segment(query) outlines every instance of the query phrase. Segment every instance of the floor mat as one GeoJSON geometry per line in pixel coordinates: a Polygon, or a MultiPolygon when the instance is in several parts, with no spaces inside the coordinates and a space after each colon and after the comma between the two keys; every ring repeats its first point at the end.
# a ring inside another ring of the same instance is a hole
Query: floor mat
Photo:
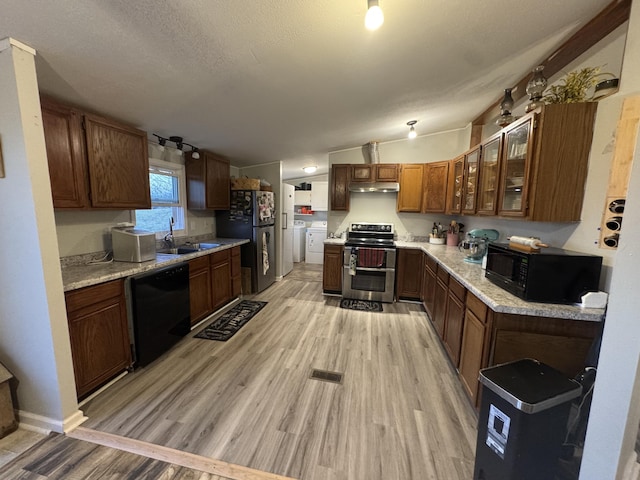
{"type": "Polygon", "coordinates": [[[383,308],[382,303],[377,301],[362,300],[348,299],[342,299],[340,303],[341,308],[363,311],[369,311],[382,312],[383,308]]]}
{"type": "Polygon", "coordinates": [[[211,340],[225,341],[229,339],[257,313],[268,303],[261,301],[254,301],[244,300],[230,310],[219,317],[197,334],[194,338],[201,338],[211,340]]]}

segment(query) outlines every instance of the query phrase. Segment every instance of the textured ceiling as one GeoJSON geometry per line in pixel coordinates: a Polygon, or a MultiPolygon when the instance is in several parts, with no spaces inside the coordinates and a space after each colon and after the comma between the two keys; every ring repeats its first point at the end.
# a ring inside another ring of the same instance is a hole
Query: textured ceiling
{"type": "Polygon", "coordinates": [[[0,16],[0,38],[10,36],[37,49],[36,61],[40,90],[82,107],[132,123],[152,134],[184,136],[185,141],[227,155],[236,166],[283,161],[284,178],[301,177],[304,164],[326,164],[328,151],[358,146],[371,140],[386,141],[405,137],[407,121],[416,119],[419,134],[463,127],[501,96],[502,89],[512,84],[608,4],[610,0],[492,0],[488,1],[380,0],[386,23],[375,33],[363,28],[367,0],[192,0],[170,1],[148,0],[3,0],[0,16]]]}

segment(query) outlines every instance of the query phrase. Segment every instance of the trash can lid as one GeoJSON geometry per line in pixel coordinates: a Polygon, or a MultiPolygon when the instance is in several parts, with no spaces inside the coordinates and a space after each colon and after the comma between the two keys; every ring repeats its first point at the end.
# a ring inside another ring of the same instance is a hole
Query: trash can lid
{"type": "Polygon", "coordinates": [[[545,364],[532,359],[524,359],[491,367],[481,370],[479,379],[481,383],[518,409],[526,413],[536,413],[566,402],[579,396],[582,388],[580,384],[574,380],[568,378],[560,372],[545,364]]]}

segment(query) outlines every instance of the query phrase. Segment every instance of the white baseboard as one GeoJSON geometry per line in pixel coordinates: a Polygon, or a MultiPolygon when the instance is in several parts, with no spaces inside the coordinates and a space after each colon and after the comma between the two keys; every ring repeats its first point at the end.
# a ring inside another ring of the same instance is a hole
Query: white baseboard
{"type": "Polygon", "coordinates": [[[61,421],[59,420],[20,410],[16,412],[20,428],[46,434],[52,432],[65,433],[75,428],[87,420],[82,411],[77,410],[71,415],[61,421]]]}

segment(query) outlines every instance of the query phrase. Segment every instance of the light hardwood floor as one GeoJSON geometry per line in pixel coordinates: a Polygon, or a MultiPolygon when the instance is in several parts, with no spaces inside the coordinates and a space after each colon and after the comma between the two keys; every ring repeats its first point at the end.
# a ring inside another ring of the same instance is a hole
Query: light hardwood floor
{"type": "Polygon", "coordinates": [[[385,304],[383,313],[358,312],[339,308],[339,298],[322,296],[321,266],[300,264],[285,278],[254,298],[270,303],[226,343],[193,338],[193,332],[168,353],[149,366],[136,370],[84,405],[83,410],[89,418],[84,427],[293,478],[350,480],[429,479],[466,480],[472,478],[477,420],[421,306],[407,303],[385,304]],[[313,368],[344,373],[343,384],[328,383],[308,378],[313,368]]]}

